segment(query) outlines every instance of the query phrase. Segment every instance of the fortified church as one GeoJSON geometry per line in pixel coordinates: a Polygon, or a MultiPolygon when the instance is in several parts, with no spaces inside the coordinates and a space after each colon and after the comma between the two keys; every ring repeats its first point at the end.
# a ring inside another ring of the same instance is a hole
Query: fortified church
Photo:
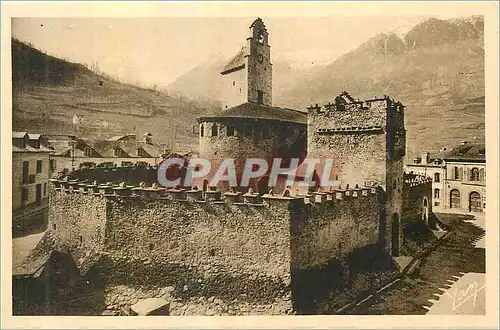
{"type": "Polygon", "coordinates": [[[432,226],[431,183],[427,177],[403,174],[406,137],[404,123],[404,105],[388,97],[357,101],[347,93],[342,93],[323,106],[316,104],[303,111],[272,106],[272,69],[269,33],[262,19],[257,19],[250,26],[246,45],[223,69],[225,103],[222,114],[198,118],[200,156],[216,163],[226,158],[236,159],[236,174],[240,179],[246,158],[284,159],[312,157],[333,159],[337,186],[315,188],[304,191],[282,184],[269,190],[266,174],[252,182],[252,188],[243,191],[222,185],[210,188],[206,182],[191,189],[164,189],[155,182],[155,169],[134,168],[92,169],[70,173],[66,178],[52,181],[50,187],[49,231],[35,251],[15,273],[22,278],[33,276],[33,269],[41,269],[54,251],[70,255],[82,276],[90,272],[105,278],[105,304],[110,311],[134,303],[145,295],[144,288],[153,288],[146,295],[161,297],[167,287],[177,306],[195,306],[209,297],[216,299],[235,315],[309,313],[321,294],[328,293],[329,284],[321,281],[349,281],[349,270],[358,255],[374,262],[398,259],[403,241],[402,227],[407,224],[420,221],[432,226]],[[319,285],[314,291],[311,283],[319,285]]]}

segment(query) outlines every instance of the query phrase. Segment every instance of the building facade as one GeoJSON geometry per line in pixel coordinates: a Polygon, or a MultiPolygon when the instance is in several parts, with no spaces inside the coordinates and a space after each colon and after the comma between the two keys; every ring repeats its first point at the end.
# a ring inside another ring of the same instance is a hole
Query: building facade
{"type": "Polygon", "coordinates": [[[48,148],[46,138],[39,134],[30,134],[26,132],[13,132],[12,141],[13,154],[12,171],[12,190],[13,236],[20,236],[29,233],[34,230],[44,227],[47,221],[48,213],[48,180],[51,174],[49,159],[52,150],[48,148]]]}
{"type": "Polygon", "coordinates": [[[443,150],[439,153],[432,156],[426,152],[422,153],[422,157],[414,159],[412,164],[407,165],[408,171],[428,176],[432,179],[433,198],[432,202],[435,211],[442,212],[475,213],[473,214],[483,213],[486,207],[486,169],[485,148],[485,144],[474,144],[463,141],[460,145],[449,150],[443,150]]]}

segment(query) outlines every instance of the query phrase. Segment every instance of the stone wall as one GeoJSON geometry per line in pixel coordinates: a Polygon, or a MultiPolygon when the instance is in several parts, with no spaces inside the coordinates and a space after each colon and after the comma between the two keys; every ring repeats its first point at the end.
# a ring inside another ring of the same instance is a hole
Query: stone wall
{"type": "Polygon", "coordinates": [[[100,255],[104,249],[104,238],[106,223],[106,200],[99,195],[95,195],[91,192],[83,193],[77,190],[67,189],[62,187],[56,188],[51,184],[50,189],[49,216],[49,231],[51,231],[56,239],[55,246],[57,250],[71,254],[77,266],[82,273],[86,273],[99,259],[100,255]]]}
{"type": "Polygon", "coordinates": [[[78,190],[77,182],[61,183],[57,191],[52,190],[50,228],[57,238],[55,248],[71,254],[83,274],[93,267],[106,281],[105,302],[109,309],[114,310],[133,304],[143,297],[164,297],[174,302],[172,311],[175,315],[194,314],[213,314],[241,315],[250,313],[265,314],[285,314],[291,312],[290,275],[290,215],[288,201],[269,201],[265,204],[231,203],[227,202],[161,199],[150,199],[110,196],[102,189],[98,192],[78,190]]]}
{"type": "Polygon", "coordinates": [[[346,184],[352,184],[368,181],[378,181],[385,189],[386,173],[386,136],[385,132],[386,122],[386,112],[385,101],[374,102],[368,109],[358,109],[339,111],[333,110],[329,112],[310,110],[308,116],[308,156],[326,159],[333,159],[333,165],[339,180],[346,184]]]}
{"type": "Polygon", "coordinates": [[[258,91],[262,91],[263,95],[262,104],[268,105],[272,105],[272,65],[270,61],[270,47],[266,45],[257,45],[254,53],[247,57],[248,77],[248,102],[258,103],[258,91]],[[259,54],[264,58],[262,64],[258,59],[259,54]]]}
{"type": "Polygon", "coordinates": [[[331,194],[317,194],[315,203],[304,205],[307,209],[297,213],[292,222],[292,269],[302,269],[323,268],[333,259],[340,259],[357,249],[377,244],[379,237],[379,223],[380,219],[379,206],[380,201],[378,188],[363,188],[336,192],[331,194]]]}
{"type": "Polygon", "coordinates": [[[402,233],[400,223],[403,205],[403,158],[405,154],[406,140],[406,134],[404,126],[404,106],[388,97],[363,101],[355,101],[348,95],[349,100],[344,105],[328,104],[323,107],[317,105],[309,108],[308,117],[308,157],[314,157],[333,160],[333,171],[336,177],[343,185],[348,184],[352,187],[357,183],[374,182],[382,187],[385,192],[382,202],[381,217],[379,231],[379,242],[386,251],[396,254],[402,240],[402,233]]]}
{"type": "MultiPolygon", "coordinates": [[[[236,176],[239,184],[244,168],[245,162],[248,158],[261,158],[267,160],[270,170],[273,158],[288,157],[293,157],[298,158],[305,155],[306,145],[306,129],[305,125],[292,123],[263,120],[233,118],[229,119],[208,122],[206,121],[202,123],[205,133],[203,137],[200,137],[200,157],[211,161],[212,167],[212,174],[217,170],[217,166],[225,159],[235,159],[236,176]],[[218,132],[217,136],[210,136],[213,125],[217,125],[218,132]],[[227,131],[228,125],[234,129],[235,136],[228,136],[227,131]]],[[[228,183],[222,183],[217,186],[222,190],[228,190],[228,183]]],[[[212,175],[208,175],[209,181],[212,175]]]]}
{"type": "Polygon", "coordinates": [[[175,315],[206,314],[230,315],[263,314],[285,314],[292,313],[291,270],[321,269],[333,259],[340,258],[360,248],[378,244],[378,188],[368,188],[328,193],[318,193],[313,201],[306,197],[262,196],[262,202],[250,199],[241,204],[235,199],[215,200],[181,199],[172,192],[160,197],[109,194],[110,187],[92,186],[86,190],[75,182],[53,181],[58,188],[51,190],[50,230],[56,237],[56,249],[70,253],[83,273],[92,268],[105,279],[105,303],[108,309],[115,310],[128,306],[145,297],[162,297],[174,302],[172,311],[175,315]]]}

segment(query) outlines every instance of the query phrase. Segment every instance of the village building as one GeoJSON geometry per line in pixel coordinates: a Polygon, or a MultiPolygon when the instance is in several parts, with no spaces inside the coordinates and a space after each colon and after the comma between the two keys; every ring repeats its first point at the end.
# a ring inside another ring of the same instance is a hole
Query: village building
{"type": "Polygon", "coordinates": [[[48,180],[51,175],[51,169],[49,165],[49,157],[52,151],[47,144],[47,138],[40,134],[35,134],[24,132],[12,132],[12,153],[13,157],[12,168],[12,209],[13,235],[18,236],[35,229],[46,225],[48,214],[48,180]]]}
{"type": "Polygon", "coordinates": [[[156,166],[160,164],[164,157],[171,153],[167,150],[165,150],[158,144],[153,142],[153,138],[151,133],[145,133],[142,139],[137,139],[136,134],[126,134],[112,137],[108,139],[98,140],[92,140],[80,138],[74,135],[50,135],[49,146],[55,150],[51,157],[51,164],[54,173],[98,166],[103,167],[130,166],[135,165],[152,166],[156,166]]]}
{"type": "Polygon", "coordinates": [[[448,150],[444,149],[432,156],[427,152],[423,152],[421,157],[414,159],[412,164],[406,165],[408,171],[428,176],[432,179],[433,198],[432,199],[434,210],[442,212],[475,213],[483,213],[486,207],[486,169],[485,148],[485,144],[476,144],[464,141],[461,144],[448,150]]]}

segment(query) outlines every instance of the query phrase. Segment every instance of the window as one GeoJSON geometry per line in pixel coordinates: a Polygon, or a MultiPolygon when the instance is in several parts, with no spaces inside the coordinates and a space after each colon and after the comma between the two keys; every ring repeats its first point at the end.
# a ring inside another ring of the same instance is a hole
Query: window
{"type": "Polygon", "coordinates": [[[113,151],[114,157],[120,157],[121,155],[121,149],[117,147],[118,148],[114,148],[113,151]]]}
{"type": "Polygon", "coordinates": [[[438,189],[434,189],[434,197],[435,199],[439,199],[440,197],[440,190],[438,189]]]}
{"type": "Polygon", "coordinates": [[[235,132],[234,127],[230,126],[227,126],[227,136],[234,136],[235,134],[235,132]]]}
{"type": "Polygon", "coordinates": [[[454,168],[453,177],[456,180],[458,180],[460,176],[459,173],[459,169],[456,165],[454,168]]]}
{"type": "Polygon", "coordinates": [[[244,134],[248,136],[252,136],[253,134],[253,128],[251,124],[247,123],[244,126],[244,134]]]}
{"type": "Polygon", "coordinates": [[[234,82],[233,80],[232,85],[235,86],[235,81],[234,82]]]}
{"type": "Polygon", "coordinates": [[[24,188],[24,186],[21,191],[21,203],[23,204],[27,202],[28,198],[28,192],[29,194],[28,188],[24,188]]]}
{"type": "Polygon", "coordinates": [[[204,137],[204,125],[202,124],[200,124],[200,136],[203,137],[204,137]]]}
{"type": "Polygon", "coordinates": [[[218,136],[218,129],[217,124],[214,123],[212,126],[211,133],[212,133],[211,136],[218,136]]]}
{"type": "Polygon", "coordinates": [[[84,150],[84,155],[87,157],[91,157],[92,155],[92,149],[90,147],[86,147],[84,150]]]}
{"type": "Polygon", "coordinates": [[[36,165],[36,171],[37,175],[38,173],[42,173],[42,171],[43,161],[41,160],[37,160],[36,165]]]}
{"type": "Polygon", "coordinates": [[[434,182],[440,182],[440,173],[435,173],[434,176],[434,182]]]}
{"type": "Polygon", "coordinates": [[[29,182],[29,162],[27,161],[23,161],[23,184],[25,184],[29,182]]]}
{"type": "Polygon", "coordinates": [[[450,193],[450,208],[460,208],[461,206],[461,198],[460,193],[457,189],[453,189],[450,193]]]}
{"type": "Polygon", "coordinates": [[[480,173],[478,168],[472,168],[470,177],[470,181],[479,181],[479,173],[480,173]]]}
{"type": "Polygon", "coordinates": [[[262,134],[263,139],[269,139],[271,136],[271,130],[269,126],[264,126],[263,129],[263,136],[262,134]]]}
{"type": "Polygon", "coordinates": [[[55,171],[56,163],[57,162],[53,159],[50,159],[49,163],[50,165],[50,171],[53,171],[51,172],[55,171]]]}
{"type": "Polygon", "coordinates": [[[44,187],[43,185],[44,189],[43,187],[44,193],[44,194],[42,195],[47,196],[47,183],[44,183],[44,187]]]}
{"type": "Polygon", "coordinates": [[[263,104],[263,91],[259,90],[257,90],[257,103],[259,104],[263,104]]]}

